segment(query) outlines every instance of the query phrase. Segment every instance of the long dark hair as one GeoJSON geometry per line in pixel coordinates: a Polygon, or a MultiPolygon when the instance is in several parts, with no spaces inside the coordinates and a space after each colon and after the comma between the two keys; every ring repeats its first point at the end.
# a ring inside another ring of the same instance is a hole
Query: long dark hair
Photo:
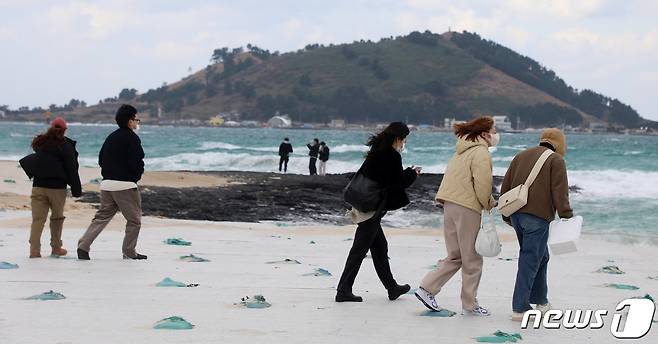
{"type": "Polygon", "coordinates": [[[492,129],[494,125],[494,121],[492,117],[486,116],[482,116],[465,123],[454,124],[454,134],[461,138],[474,142],[479,137],[484,133],[488,132],[492,129]]]}
{"type": "Polygon", "coordinates": [[[409,134],[409,128],[404,122],[392,122],[387,127],[377,134],[370,136],[366,145],[371,147],[366,155],[366,158],[372,157],[376,153],[392,149],[392,146],[396,139],[405,139],[409,134]]]}
{"type": "Polygon", "coordinates": [[[34,151],[41,149],[55,148],[62,145],[66,142],[65,135],[66,128],[54,126],[49,128],[46,132],[35,136],[31,145],[34,151]]]}

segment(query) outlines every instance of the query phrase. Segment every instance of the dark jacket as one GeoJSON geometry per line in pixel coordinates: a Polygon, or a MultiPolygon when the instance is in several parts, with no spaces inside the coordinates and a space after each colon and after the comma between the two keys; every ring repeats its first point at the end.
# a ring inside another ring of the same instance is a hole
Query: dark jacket
{"type": "Polygon", "coordinates": [[[319,160],[325,162],[329,160],[330,151],[329,147],[325,145],[319,152],[319,160]]]}
{"type": "Polygon", "coordinates": [[[142,148],[140,138],[130,129],[125,127],[121,127],[110,134],[106,139],[99,153],[99,164],[101,168],[101,176],[105,179],[121,181],[138,182],[141,178],[144,171],[144,152],[142,148]]]}
{"type": "Polygon", "coordinates": [[[319,144],[313,144],[315,145],[307,144],[308,150],[309,148],[309,154],[307,154],[311,157],[317,158],[319,153],[319,144]]]}
{"type": "Polygon", "coordinates": [[[284,157],[289,157],[290,154],[293,153],[293,148],[291,144],[290,143],[282,142],[279,148],[279,156],[284,157]]]}
{"type": "Polygon", "coordinates": [[[403,169],[400,154],[392,148],[385,151],[377,153],[373,156],[365,159],[360,171],[367,177],[377,182],[383,187],[387,189],[387,196],[385,210],[395,210],[404,207],[410,203],[405,190],[416,180],[417,176],[416,172],[412,168],[403,169]]]}
{"type": "Polygon", "coordinates": [[[33,186],[54,189],[66,189],[69,184],[74,197],[81,197],[81,183],[78,171],[79,166],[78,161],[78,153],[76,149],[76,142],[66,137],[66,141],[62,146],[39,149],[35,149],[33,168],[31,172],[33,176],[33,186]]]}

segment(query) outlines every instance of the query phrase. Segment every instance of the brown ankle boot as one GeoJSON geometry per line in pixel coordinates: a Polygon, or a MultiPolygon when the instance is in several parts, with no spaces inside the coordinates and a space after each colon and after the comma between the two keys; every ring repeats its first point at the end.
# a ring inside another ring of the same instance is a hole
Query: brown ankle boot
{"type": "Polygon", "coordinates": [[[67,250],[63,248],[59,247],[61,248],[52,248],[52,255],[55,256],[66,256],[67,254],[67,250]]]}
{"type": "Polygon", "coordinates": [[[29,258],[41,258],[40,250],[36,249],[30,249],[30,253],[29,258]]]}

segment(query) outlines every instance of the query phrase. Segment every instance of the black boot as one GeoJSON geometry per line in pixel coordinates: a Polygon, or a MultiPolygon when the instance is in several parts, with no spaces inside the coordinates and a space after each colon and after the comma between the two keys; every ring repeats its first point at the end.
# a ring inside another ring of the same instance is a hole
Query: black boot
{"type": "Polygon", "coordinates": [[[405,294],[410,291],[411,287],[407,284],[403,285],[397,285],[391,289],[388,290],[388,297],[390,301],[398,299],[401,295],[405,294]]]}
{"type": "Polygon", "coordinates": [[[352,292],[346,292],[338,291],[335,297],[335,302],[361,302],[363,301],[362,297],[354,295],[352,292]]]}
{"type": "Polygon", "coordinates": [[[141,260],[146,260],[148,256],[137,253],[136,254],[135,256],[129,256],[125,254],[123,255],[123,259],[141,260]]]}
{"type": "Polygon", "coordinates": [[[83,250],[79,248],[77,250],[77,255],[79,260],[90,260],[89,252],[83,250]]]}

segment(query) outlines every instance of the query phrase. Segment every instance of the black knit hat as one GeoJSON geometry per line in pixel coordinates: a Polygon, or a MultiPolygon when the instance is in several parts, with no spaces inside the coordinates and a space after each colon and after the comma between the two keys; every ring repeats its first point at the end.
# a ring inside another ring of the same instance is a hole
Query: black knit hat
{"type": "Polygon", "coordinates": [[[127,127],[129,120],[135,117],[137,113],[137,109],[132,106],[127,104],[123,104],[118,108],[115,118],[116,122],[119,127],[127,127]]]}

